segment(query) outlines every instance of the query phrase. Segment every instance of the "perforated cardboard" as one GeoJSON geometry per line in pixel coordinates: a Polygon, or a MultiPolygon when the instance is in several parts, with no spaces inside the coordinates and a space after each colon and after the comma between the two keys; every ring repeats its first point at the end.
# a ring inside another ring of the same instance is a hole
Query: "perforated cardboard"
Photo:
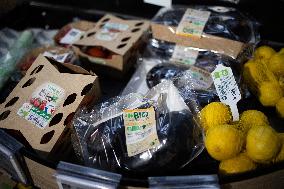
{"type": "MultiPolygon", "coordinates": [[[[129,58],[136,55],[142,40],[141,40],[145,33],[149,28],[150,25],[148,21],[144,20],[125,20],[115,17],[111,15],[106,15],[101,19],[99,20],[94,28],[87,31],[85,35],[78,41],[74,43],[76,46],[74,46],[75,51],[80,55],[78,56],[85,58],[90,62],[106,66],[111,67],[122,72],[126,72],[130,66],[131,62],[128,62],[129,58]],[[94,46],[98,47],[102,47],[114,53],[110,58],[101,58],[93,57],[85,53],[80,49],[79,50],[78,46],[94,46]]],[[[93,69],[96,71],[96,68],[93,69]]]]}
{"type": "Polygon", "coordinates": [[[82,20],[79,21],[70,23],[61,28],[58,33],[54,36],[54,39],[55,43],[62,45],[60,42],[61,38],[63,38],[69,30],[73,28],[73,29],[77,29],[83,32],[85,32],[95,27],[96,23],[88,21],[82,20]]]}
{"type": "Polygon", "coordinates": [[[153,38],[169,42],[175,43],[179,45],[187,46],[197,48],[204,50],[209,50],[214,52],[218,52],[232,57],[233,58],[237,58],[238,56],[242,51],[245,47],[245,44],[241,42],[232,40],[203,33],[201,38],[184,36],[178,35],[176,33],[176,27],[157,24],[152,23],[151,25],[152,35],[153,33],[153,38]]]}
{"type": "Polygon", "coordinates": [[[65,129],[68,122],[78,107],[83,104],[87,104],[98,99],[100,95],[100,91],[97,76],[89,74],[86,70],[74,65],[57,63],[52,64],[44,57],[41,54],[27,72],[25,77],[22,79],[0,107],[0,128],[8,129],[15,131],[19,131],[31,147],[37,151],[47,153],[51,151],[55,145],[60,139],[60,137],[65,129]],[[42,98],[46,99],[48,100],[42,100],[42,98]],[[53,94],[58,94],[57,96],[53,94]]]}

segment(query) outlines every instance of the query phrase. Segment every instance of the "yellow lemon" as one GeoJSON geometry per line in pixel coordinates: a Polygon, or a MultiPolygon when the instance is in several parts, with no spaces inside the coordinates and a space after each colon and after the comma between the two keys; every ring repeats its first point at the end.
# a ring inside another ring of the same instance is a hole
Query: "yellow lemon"
{"type": "Polygon", "coordinates": [[[277,102],[276,106],[276,110],[278,114],[279,114],[281,118],[284,118],[284,97],[283,97],[277,102]]]}
{"type": "Polygon", "coordinates": [[[219,171],[224,174],[234,174],[241,173],[256,169],[257,166],[256,165],[245,153],[242,153],[237,156],[230,159],[224,160],[219,164],[219,171]]]}
{"type": "Polygon", "coordinates": [[[258,47],[254,53],[254,57],[257,59],[270,59],[272,55],[273,55],[277,52],[275,50],[268,46],[261,46],[259,47],[258,47]]]}
{"type": "Polygon", "coordinates": [[[247,110],[242,113],[240,117],[240,125],[243,129],[245,133],[247,133],[249,129],[253,126],[261,125],[269,125],[269,123],[268,119],[265,115],[265,114],[259,111],[255,110],[247,110]]]}
{"type": "Polygon", "coordinates": [[[271,160],[277,155],[279,151],[281,146],[281,142],[276,132],[275,132],[273,128],[265,126],[253,126],[248,132],[246,139],[246,152],[247,154],[253,161],[261,163],[270,161],[271,160]]]}
{"type": "Polygon", "coordinates": [[[224,124],[226,125],[219,125],[212,127],[209,128],[207,133],[206,134],[205,142],[205,146],[210,156],[217,160],[223,160],[231,158],[239,154],[242,148],[244,141],[244,139],[242,133],[232,125],[224,124]]]}
{"type": "Polygon", "coordinates": [[[281,77],[279,76],[284,76],[284,53],[278,54],[280,53],[275,53],[277,54],[272,55],[270,59],[267,64],[269,70],[270,70],[274,73],[277,78],[281,77]]]}
{"type": "Polygon", "coordinates": [[[275,50],[268,46],[261,46],[257,48],[254,53],[254,57],[257,59],[270,59],[270,57],[276,53],[275,50]]]}
{"type": "Polygon", "coordinates": [[[279,84],[280,83],[268,82],[262,82],[259,88],[259,100],[263,106],[275,106],[278,101],[280,100],[283,95],[282,90],[279,84]]]}
{"type": "Polygon", "coordinates": [[[232,115],[229,107],[226,105],[220,102],[212,102],[203,108],[200,113],[201,124],[204,130],[206,131],[211,127],[218,125],[229,123],[232,121],[232,115]]]}

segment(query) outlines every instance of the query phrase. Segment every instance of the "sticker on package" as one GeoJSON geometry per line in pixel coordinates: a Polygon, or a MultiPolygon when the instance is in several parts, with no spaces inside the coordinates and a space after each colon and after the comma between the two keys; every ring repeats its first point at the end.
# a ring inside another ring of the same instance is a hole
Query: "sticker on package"
{"type": "Polygon", "coordinates": [[[213,81],[210,72],[207,71],[200,68],[194,66],[190,66],[188,70],[186,71],[190,73],[191,77],[189,78],[194,85],[194,89],[199,90],[205,90],[211,87],[213,83],[213,81]]]}
{"type": "Polygon", "coordinates": [[[60,43],[65,44],[72,44],[79,40],[81,37],[85,32],[82,31],[78,29],[72,28],[72,29],[68,31],[64,37],[60,40],[60,43]]]}
{"type": "Polygon", "coordinates": [[[65,93],[64,89],[53,83],[48,82],[43,84],[36,89],[32,95],[29,102],[24,103],[20,109],[18,110],[17,114],[35,125],[40,128],[45,128],[49,123],[56,110],[65,97],[65,93]]]}
{"type": "Polygon", "coordinates": [[[209,18],[210,14],[210,12],[208,11],[202,11],[189,8],[188,8],[182,18],[177,28],[176,33],[176,34],[184,36],[195,36],[201,38],[204,28],[209,18]]]}
{"type": "Polygon", "coordinates": [[[67,58],[69,54],[69,53],[58,54],[46,51],[43,53],[43,56],[50,58],[51,58],[57,61],[57,62],[64,63],[67,58]]]}
{"type": "Polygon", "coordinates": [[[108,22],[110,23],[106,23],[102,28],[96,35],[96,38],[103,41],[111,41],[115,39],[119,34],[120,33],[127,30],[129,27],[128,25],[119,23],[112,23],[108,22]]]}
{"type": "Polygon", "coordinates": [[[199,53],[199,52],[188,47],[176,45],[173,52],[171,59],[172,61],[177,62],[188,65],[194,65],[196,61],[197,57],[199,53]]]}
{"type": "Polygon", "coordinates": [[[161,144],[160,143],[158,137],[156,128],[155,111],[153,107],[145,109],[125,110],[124,109],[123,116],[125,128],[126,141],[128,156],[130,157],[141,153],[152,148],[156,147],[161,144]]]}

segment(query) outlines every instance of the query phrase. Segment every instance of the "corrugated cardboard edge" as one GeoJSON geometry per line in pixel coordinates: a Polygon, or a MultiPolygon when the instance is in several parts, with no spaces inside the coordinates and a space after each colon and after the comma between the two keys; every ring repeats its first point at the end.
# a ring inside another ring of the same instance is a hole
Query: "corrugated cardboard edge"
{"type": "Polygon", "coordinates": [[[176,34],[176,27],[162,25],[160,24],[156,24],[152,23],[151,25],[152,35],[153,33],[153,38],[169,42],[175,43],[179,45],[187,46],[201,49],[205,50],[209,50],[218,53],[224,54],[236,59],[240,53],[241,53],[245,46],[245,44],[241,42],[206,34],[203,34],[201,38],[196,38],[177,35],[176,34]]]}
{"type": "Polygon", "coordinates": [[[55,169],[52,169],[48,167],[36,162],[26,157],[24,157],[24,159],[25,161],[31,176],[33,181],[34,185],[42,189],[57,189],[59,188],[57,184],[56,179],[54,176],[54,175],[56,171],[55,169]]]}
{"type": "Polygon", "coordinates": [[[120,55],[124,55],[128,50],[132,48],[132,47],[149,28],[150,26],[150,22],[146,20],[124,20],[111,15],[107,14],[97,22],[96,26],[92,29],[86,32],[86,33],[83,38],[73,44],[77,45],[90,46],[100,46],[105,48],[115,53],[120,55]],[[128,25],[129,27],[126,31],[120,32],[118,38],[117,36],[114,40],[108,41],[104,41],[96,39],[97,33],[101,31],[102,26],[108,22],[111,23],[119,23],[128,25]],[[128,40],[124,42],[125,37],[126,38],[130,38],[128,40]],[[95,32],[95,34],[90,36],[89,35],[93,33],[95,32]],[[136,28],[137,32],[133,32],[136,28]],[[125,45],[123,47],[119,48],[119,47],[123,45],[125,45]],[[140,26],[139,23],[143,23],[140,26]]]}

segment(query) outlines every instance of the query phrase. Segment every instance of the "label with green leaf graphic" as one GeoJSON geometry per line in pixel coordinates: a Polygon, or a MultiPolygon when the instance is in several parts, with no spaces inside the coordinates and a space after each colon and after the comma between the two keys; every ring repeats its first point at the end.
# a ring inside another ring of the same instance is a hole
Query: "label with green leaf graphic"
{"type": "Polygon", "coordinates": [[[158,137],[156,128],[155,111],[153,107],[151,107],[146,109],[124,110],[123,115],[124,122],[125,128],[126,141],[128,156],[130,157],[141,153],[149,149],[156,147],[161,144],[160,143],[158,137]]]}

